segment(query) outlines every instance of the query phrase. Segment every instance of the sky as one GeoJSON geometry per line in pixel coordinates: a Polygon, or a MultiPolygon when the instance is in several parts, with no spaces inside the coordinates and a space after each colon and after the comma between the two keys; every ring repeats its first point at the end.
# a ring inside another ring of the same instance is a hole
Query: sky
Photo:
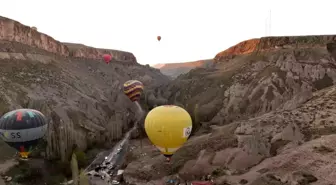
{"type": "Polygon", "coordinates": [[[93,47],[114,49],[132,52],[140,64],[149,64],[183,62],[213,58],[216,54],[241,41],[266,36],[336,34],[336,26],[334,18],[334,7],[333,0],[225,0],[66,0],[0,0],[0,15],[16,20],[26,25],[37,27],[39,31],[49,35],[62,42],[81,43],[93,47]],[[156,38],[159,34],[163,38],[159,43],[156,38]]]}

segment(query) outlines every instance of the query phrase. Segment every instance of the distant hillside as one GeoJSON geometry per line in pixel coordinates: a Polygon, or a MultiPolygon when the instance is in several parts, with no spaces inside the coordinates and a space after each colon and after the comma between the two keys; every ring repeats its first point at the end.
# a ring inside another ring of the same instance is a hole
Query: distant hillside
{"type": "Polygon", "coordinates": [[[178,63],[177,63],[157,64],[152,67],[159,69],[160,69],[161,72],[166,75],[171,77],[175,78],[181,74],[184,74],[188,72],[192,69],[199,67],[210,67],[213,62],[213,59],[205,59],[207,60],[202,60],[190,62],[178,63]]]}

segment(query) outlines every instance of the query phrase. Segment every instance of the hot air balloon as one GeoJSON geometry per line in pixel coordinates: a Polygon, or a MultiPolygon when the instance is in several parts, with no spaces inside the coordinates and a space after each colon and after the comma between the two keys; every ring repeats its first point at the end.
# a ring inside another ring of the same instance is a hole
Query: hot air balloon
{"type": "Polygon", "coordinates": [[[110,64],[110,62],[112,58],[113,57],[109,54],[105,54],[104,53],[103,58],[106,64],[107,63],[108,64],[109,62],[110,64]]]}
{"type": "Polygon", "coordinates": [[[12,111],[7,113],[0,118],[0,138],[6,143],[13,148],[19,151],[21,158],[28,158],[29,155],[46,133],[48,125],[46,121],[45,116],[40,112],[36,110],[30,109],[20,109],[12,111]]]}
{"type": "Polygon", "coordinates": [[[157,40],[160,41],[161,40],[161,36],[157,36],[157,40]]]}
{"type": "Polygon", "coordinates": [[[192,120],[188,112],[182,108],[174,105],[165,105],[163,106],[159,106],[151,110],[147,115],[145,119],[145,130],[147,134],[149,139],[161,152],[167,159],[169,161],[171,157],[187,140],[191,133],[192,129],[192,120]]]}
{"type": "Polygon", "coordinates": [[[136,80],[130,80],[124,83],[124,89],[123,89],[126,96],[133,102],[135,102],[139,100],[142,92],[143,92],[144,87],[142,83],[140,81],[136,80]]]}

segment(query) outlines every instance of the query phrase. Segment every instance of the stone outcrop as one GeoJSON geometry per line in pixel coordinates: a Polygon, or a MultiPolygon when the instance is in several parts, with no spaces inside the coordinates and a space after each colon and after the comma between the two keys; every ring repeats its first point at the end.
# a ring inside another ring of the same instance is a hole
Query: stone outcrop
{"type": "Polygon", "coordinates": [[[22,24],[18,22],[4,17],[0,17],[0,40],[15,42],[21,43],[27,45],[41,49],[64,56],[69,56],[69,49],[64,45],[60,42],[45,34],[41,33],[36,30],[31,28],[31,27],[23,25],[22,24]]]}
{"type": "Polygon", "coordinates": [[[321,35],[319,36],[294,36],[272,37],[265,37],[256,39],[252,39],[241,42],[236,45],[229,48],[224,51],[217,54],[214,59],[216,62],[229,60],[238,55],[248,54],[261,52],[270,51],[278,49],[284,49],[307,48],[315,48],[320,47],[325,48],[327,44],[336,41],[336,35],[321,35]]]}
{"type": "Polygon", "coordinates": [[[117,61],[121,61],[131,63],[136,63],[136,59],[134,55],[132,53],[128,52],[120,51],[116,50],[104,49],[100,49],[87,46],[81,44],[65,43],[64,44],[69,48],[70,54],[68,54],[72,57],[84,58],[97,59],[101,59],[103,55],[107,53],[112,55],[113,56],[113,60],[117,61]]]}

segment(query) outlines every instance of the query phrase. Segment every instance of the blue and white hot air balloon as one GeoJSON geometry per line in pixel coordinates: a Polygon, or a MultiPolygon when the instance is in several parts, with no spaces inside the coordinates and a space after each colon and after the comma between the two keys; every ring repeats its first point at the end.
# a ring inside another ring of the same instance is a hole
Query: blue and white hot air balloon
{"type": "Polygon", "coordinates": [[[29,155],[46,133],[47,131],[48,125],[44,115],[40,112],[36,110],[32,109],[16,109],[18,110],[11,111],[3,115],[0,119],[0,137],[5,143],[19,151],[21,158],[28,158],[29,155]]]}

